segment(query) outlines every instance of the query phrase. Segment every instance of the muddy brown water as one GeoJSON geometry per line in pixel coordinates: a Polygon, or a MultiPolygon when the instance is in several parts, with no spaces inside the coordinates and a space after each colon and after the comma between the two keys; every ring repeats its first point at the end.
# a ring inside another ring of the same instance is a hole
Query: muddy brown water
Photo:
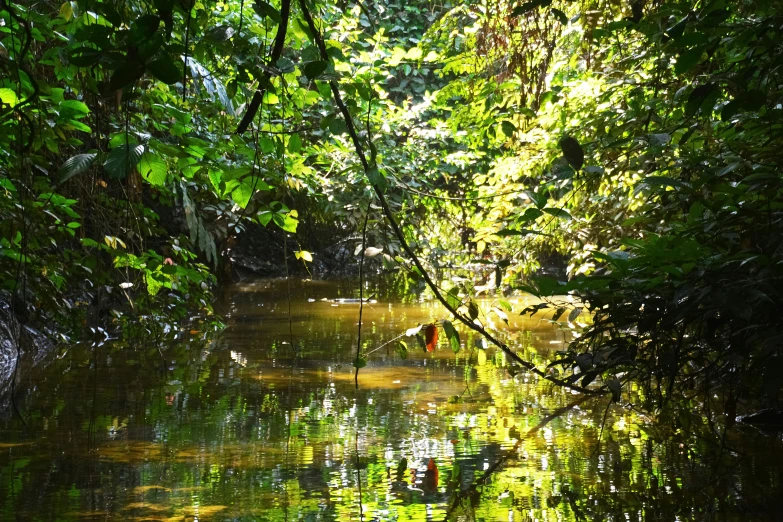
{"type": "MultiPolygon", "coordinates": [[[[44,369],[33,373],[18,401],[28,428],[9,414],[0,419],[0,520],[325,521],[504,520],[779,520],[783,447],[780,435],[742,430],[720,458],[729,463],[699,462],[691,448],[665,443],[651,419],[618,405],[607,408],[606,399],[584,399],[523,373],[510,372],[501,353],[476,348],[476,338],[462,330],[462,349],[455,355],[443,335],[435,352],[423,352],[412,337],[402,337],[410,349],[404,359],[392,339],[419,324],[446,318],[443,308],[431,301],[380,292],[377,303],[364,305],[362,345],[369,363],[359,371],[359,389],[353,386],[359,305],[324,302],[323,298],[358,297],[356,283],[257,280],[235,285],[221,303],[229,327],[210,342],[191,332],[181,332],[177,341],[159,344],[145,338],[96,346],[78,345],[61,349],[44,369]]],[[[523,356],[542,365],[569,339],[570,333],[542,318],[512,317],[508,327],[490,313],[488,318],[523,356]]],[[[519,297],[509,299],[517,313],[531,301],[519,297]]],[[[485,299],[481,308],[488,311],[493,299],[485,299]]]]}

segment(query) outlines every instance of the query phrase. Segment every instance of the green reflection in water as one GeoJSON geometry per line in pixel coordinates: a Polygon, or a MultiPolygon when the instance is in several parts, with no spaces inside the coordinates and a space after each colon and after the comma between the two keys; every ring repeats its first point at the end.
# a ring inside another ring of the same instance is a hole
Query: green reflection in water
{"type": "MultiPolygon", "coordinates": [[[[148,345],[144,339],[95,347],[77,346],[39,371],[20,403],[28,418],[29,430],[21,430],[11,417],[0,421],[0,520],[360,520],[462,520],[698,520],[709,518],[745,520],[748,514],[773,520],[780,505],[782,452],[780,437],[750,430],[733,435],[733,451],[719,450],[695,437],[693,447],[668,443],[652,420],[621,407],[606,408],[606,399],[585,400],[520,373],[511,377],[501,353],[475,349],[473,336],[463,330],[463,349],[455,357],[444,338],[433,354],[413,350],[403,361],[392,345],[374,350],[410,327],[445,317],[440,306],[380,295],[380,302],[365,306],[364,347],[370,354],[368,366],[361,370],[358,391],[352,384],[358,306],[322,302],[322,298],[355,297],[356,287],[348,283],[292,282],[291,327],[297,357],[290,343],[285,282],[257,281],[236,286],[224,300],[229,327],[216,342],[206,343],[184,331],[180,342],[161,347],[148,345]]],[[[525,357],[543,362],[570,338],[545,320],[513,319],[503,330],[525,357]]]]}

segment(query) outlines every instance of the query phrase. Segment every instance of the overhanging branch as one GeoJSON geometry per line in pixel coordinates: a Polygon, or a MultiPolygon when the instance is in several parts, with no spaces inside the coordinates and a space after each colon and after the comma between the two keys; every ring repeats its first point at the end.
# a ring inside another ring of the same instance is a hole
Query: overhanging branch
{"type": "MultiPolygon", "coordinates": [[[[244,116],[237,127],[236,133],[241,134],[246,131],[258,111],[268,84],[272,75],[271,69],[264,67],[259,82],[259,89],[256,90],[244,116]]],[[[282,0],[280,12],[281,18],[275,38],[272,51],[270,57],[270,65],[274,66],[281,57],[284,47],[290,13],[291,0],[282,0]]]]}

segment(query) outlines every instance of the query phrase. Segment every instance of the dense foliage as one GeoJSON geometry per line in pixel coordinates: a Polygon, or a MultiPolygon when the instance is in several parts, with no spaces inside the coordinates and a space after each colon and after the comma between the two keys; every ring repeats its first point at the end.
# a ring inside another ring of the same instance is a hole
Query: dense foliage
{"type": "MultiPolygon", "coordinates": [[[[273,231],[264,239],[289,257],[276,263],[317,262],[347,252],[370,256],[384,270],[400,270],[435,292],[464,325],[487,335],[516,362],[558,383],[583,389],[595,382],[606,392],[655,410],[676,394],[734,418],[735,409],[778,400],[783,362],[780,350],[781,230],[781,54],[779,2],[574,2],[539,0],[523,3],[405,3],[213,2],[193,1],[24,3],[3,1],[0,28],[0,117],[0,281],[19,318],[105,325],[109,319],[163,333],[163,325],[195,312],[210,318],[211,289],[230,269],[231,250],[264,227],[273,231]],[[517,357],[493,325],[511,313],[535,313],[549,307],[573,325],[584,307],[595,316],[552,368],[517,357]],[[500,297],[488,311],[475,304],[478,293],[528,290],[549,299],[530,310],[515,310],[500,297]],[[534,277],[560,262],[564,269],[554,277],[534,277]],[[629,380],[643,385],[639,394],[627,394],[629,380]],[[717,388],[725,391],[718,406],[709,399],[717,388]]],[[[448,320],[442,325],[453,349],[460,350],[459,332],[448,320]]]]}

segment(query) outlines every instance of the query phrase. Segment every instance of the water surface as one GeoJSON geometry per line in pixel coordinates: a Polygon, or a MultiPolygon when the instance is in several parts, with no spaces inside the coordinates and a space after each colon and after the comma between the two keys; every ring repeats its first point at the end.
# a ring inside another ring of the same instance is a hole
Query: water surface
{"type": "MultiPolygon", "coordinates": [[[[472,334],[462,331],[462,349],[455,356],[442,335],[438,349],[428,354],[411,338],[403,338],[410,349],[405,359],[391,340],[414,326],[447,317],[439,305],[410,296],[395,298],[392,291],[380,292],[377,303],[365,305],[362,340],[369,364],[360,370],[358,390],[353,383],[359,306],[320,300],[358,295],[355,283],[257,280],[235,285],[222,303],[229,327],[214,340],[205,342],[198,332],[183,331],[176,342],[158,343],[148,338],[63,349],[52,362],[32,375],[18,402],[29,426],[8,415],[0,420],[0,520],[145,520],[149,521],[352,520],[705,520],[775,519],[781,506],[781,436],[744,430],[712,461],[700,457],[714,452],[667,442],[653,420],[620,406],[609,407],[605,398],[587,400],[525,374],[509,371],[501,352],[478,349],[472,334]]],[[[543,318],[522,319],[512,314],[510,327],[489,316],[521,355],[542,365],[571,335],[543,318]]],[[[515,311],[525,307],[525,298],[511,298],[515,311]]]]}

